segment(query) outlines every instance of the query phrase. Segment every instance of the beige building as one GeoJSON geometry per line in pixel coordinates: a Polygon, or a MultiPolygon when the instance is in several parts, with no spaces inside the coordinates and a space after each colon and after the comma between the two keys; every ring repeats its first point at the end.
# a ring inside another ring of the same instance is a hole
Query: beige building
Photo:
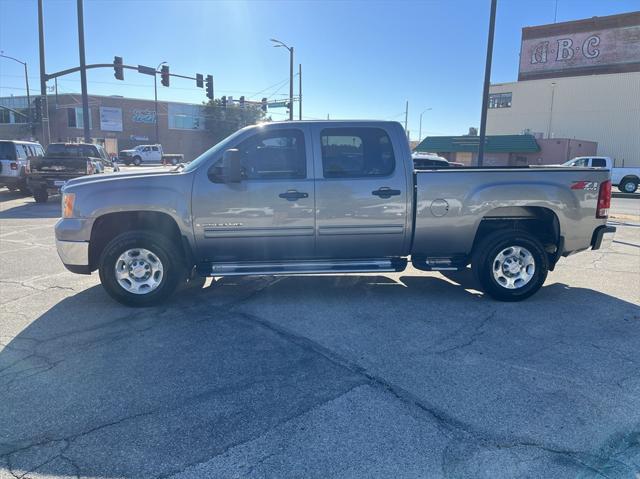
{"type": "Polygon", "coordinates": [[[597,155],[614,157],[617,166],[640,166],[640,72],[622,73],[540,79],[490,85],[491,106],[487,116],[487,134],[494,135],[529,133],[539,138],[566,138],[598,142],[597,155]]]}
{"type": "Polygon", "coordinates": [[[494,84],[490,89],[487,128],[487,135],[509,135],[527,133],[534,135],[538,140],[565,139],[597,143],[597,154],[614,158],[618,166],[640,166],[640,11],[622,14],[523,28],[518,77],[518,82],[494,84]]]}

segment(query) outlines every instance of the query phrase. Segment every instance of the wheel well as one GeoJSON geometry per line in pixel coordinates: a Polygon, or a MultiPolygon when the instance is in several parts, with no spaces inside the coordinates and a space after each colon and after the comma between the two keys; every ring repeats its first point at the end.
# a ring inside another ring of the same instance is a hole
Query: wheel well
{"type": "Polygon", "coordinates": [[[634,182],[638,183],[640,179],[637,176],[633,175],[626,175],[628,176],[624,176],[620,181],[620,184],[623,184],[625,181],[630,180],[634,181],[634,182]]]}
{"type": "Polygon", "coordinates": [[[105,247],[113,238],[122,233],[134,230],[144,230],[163,235],[169,239],[177,248],[184,258],[191,260],[191,252],[188,242],[181,234],[177,224],[173,218],[165,213],[146,211],[138,211],[136,212],[122,212],[106,214],[97,218],[92,227],[89,250],[89,263],[92,271],[98,268],[100,256],[105,247]]]}
{"type": "Polygon", "coordinates": [[[550,265],[554,265],[559,255],[560,239],[560,228],[558,218],[552,210],[542,207],[518,207],[514,208],[498,208],[485,215],[481,221],[476,233],[473,244],[474,248],[486,236],[494,231],[511,229],[525,231],[532,235],[540,241],[549,255],[550,265]]]}

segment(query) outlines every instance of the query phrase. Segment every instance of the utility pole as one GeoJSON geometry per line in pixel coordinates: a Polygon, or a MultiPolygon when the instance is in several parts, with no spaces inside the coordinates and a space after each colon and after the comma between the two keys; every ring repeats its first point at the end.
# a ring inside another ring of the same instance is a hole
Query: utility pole
{"type": "Polygon", "coordinates": [[[487,50],[484,81],[483,92],[481,117],[478,154],[478,165],[479,167],[483,166],[484,152],[486,132],[486,122],[490,82],[493,46],[497,0],[491,0],[490,22],[489,26],[487,50]]]}
{"type": "Polygon", "coordinates": [[[299,65],[299,121],[303,120],[302,119],[302,68],[300,63],[299,65]]]}
{"type": "Polygon", "coordinates": [[[404,123],[405,134],[408,135],[408,111],[409,103],[407,99],[406,103],[405,112],[405,125],[404,123]]]}
{"type": "Polygon", "coordinates": [[[28,80],[28,76],[27,63],[10,56],[4,55],[2,51],[0,51],[0,57],[9,59],[14,61],[23,65],[24,69],[25,79],[26,94],[27,100],[27,120],[30,125],[32,124],[32,110],[31,106],[29,85],[28,80]]]}
{"type": "Polygon", "coordinates": [[[293,92],[293,82],[294,74],[293,76],[294,66],[294,48],[288,46],[280,40],[274,39],[269,40],[274,43],[273,47],[284,47],[289,51],[290,57],[289,82],[289,120],[292,121],[293,119],[293,99],[294,101],[293,92]]]}
{"type": "Polygon", "coordinates": [[[83,118],[84,141],[87,143],[91,143],[90,124],[90,116],[87,89],[86,66],[84,35],[83,6],[83,0],[77,0],[77,14],[78,30],[79,52],[81,83],[82,104],[83,118]]]}
{"type": "Polygon", "coordinates": [[[422,111],[420,115],[419,130],[419,134],[418,141],[421,141],[422,139],[422,118],[424,113],[433,109],[430,107],[422,111]]]}
{"type": "Polygon", "coordinates": [[[41,115],[42,143],[45,147],[49,144],[50,140],[49,126],[48,109],[45,66],[44,34],[43,13],[43,0],[38,0],[38,20],[39,42],[40,85],[41,107],[41,115]]]}

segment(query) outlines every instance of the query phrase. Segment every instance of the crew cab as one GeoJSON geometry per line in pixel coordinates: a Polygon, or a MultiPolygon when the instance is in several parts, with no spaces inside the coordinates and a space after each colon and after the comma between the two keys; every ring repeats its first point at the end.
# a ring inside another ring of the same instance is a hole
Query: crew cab
{"type": "Polygon", "coordinates": [[[507,301],[523,300],[536,292],[560,258],[583,250],[603,248],[612,239],[616,228],[607,225],[611,188],[608,171],[596,168],[439,168],[415,170],[405,132],[399,123],[379,121],[274,122],[239,130],[187,165],[167,171],[107,175],[73,179],[63,187],[63,216],[55,226],[58,254],[69,271],[88,274],[97,269],[106,292],[122,303],[137,306],[156,304],[193,276],[284,275],[301,273],[396,272],[404,270],[410,262],[418,270],[458,270],[470,265],[484,291],[494,298],[507,301]]]}
{"type": "Polygon", "coordinates": [[[616,167],[613,160],[609,157],[576,157],[566,162],[561,166],[578,167],[594,167],[605,168],[611,171],[611,176],[612,184],[617,187],[621,192],[630,193],[636,192],[640,183],[640,167],[616,167]]]}
{"type": "Polygon", "coordinates": [[[50,194],[56,194],[68,180],[82,176],[103,173],[110,173],[119,170],[118,165],[113,163],[102,146],[85,143],[52,143],[48,145],[45,156],[30,161],[30,172],[27,182],[36,202],[42,203],[47,201],[50,194]]]}
{"type": "Polygon", "coordinates": [[[161,144],[155,144],[153,145],[141,145],[137,146],[133,149],[120,151],[119,156],[119,160],[127,165],[132,165],[139,166],[144,163],[159,164],[157,163],[176,165],[184,161],[184,155],[180,154],[164,154],[161,144]]]}

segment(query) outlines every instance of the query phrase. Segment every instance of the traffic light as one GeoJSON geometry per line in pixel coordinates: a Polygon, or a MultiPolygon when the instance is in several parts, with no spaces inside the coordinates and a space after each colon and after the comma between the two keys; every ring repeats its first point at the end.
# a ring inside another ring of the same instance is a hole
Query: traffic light
{"type": "Polygon", "coordinates": [[[261,108],[263,112],[267,112],[267,98],[265,97],[263,97],[261,101],[261,108]]]}
{"type": "Polygon", "coordinates": [[[201,74],[196,74],[196,85],[198,88],[202,88],[203,86],[203,75],[201,74]]]}
{"type": "Polygon", "coordinates": [[[240,96],[239,101],[240,108],[245,108],[245,96],[240,96]]]}
{"type": "Polygon", "coordinates": [[[222,95],[221,100],[222,107],[226,109],[227,107],[227,97],[222,95]]]}
{"type": "Polygon", "coordinates": [[[161,68],[161,84],[166,87],[170,87],[170,77],[169,66],[164,64],[161,68]]]}
{"type": "Polygon", "coordinates": [[[35,108],[33,122],[40,122],[42,118],[42,105],[41,100],[42,100],[40,96],[39,96],[34,99],[34,110],[35,108]]]}
{"type": "Polygon", "coordinates": [[[114,63],[113,61],[114,69],[114,77],[119,80],[124,80],[123,66],[123,58],[118,56],[114,56],[114,63]]]}
{"type": "Polygon", "coordinates": [[[214,99],[214,90],[213,79],[212,75],[207,75],[206,82],[206,97],[212,100],[214,99]]]}

